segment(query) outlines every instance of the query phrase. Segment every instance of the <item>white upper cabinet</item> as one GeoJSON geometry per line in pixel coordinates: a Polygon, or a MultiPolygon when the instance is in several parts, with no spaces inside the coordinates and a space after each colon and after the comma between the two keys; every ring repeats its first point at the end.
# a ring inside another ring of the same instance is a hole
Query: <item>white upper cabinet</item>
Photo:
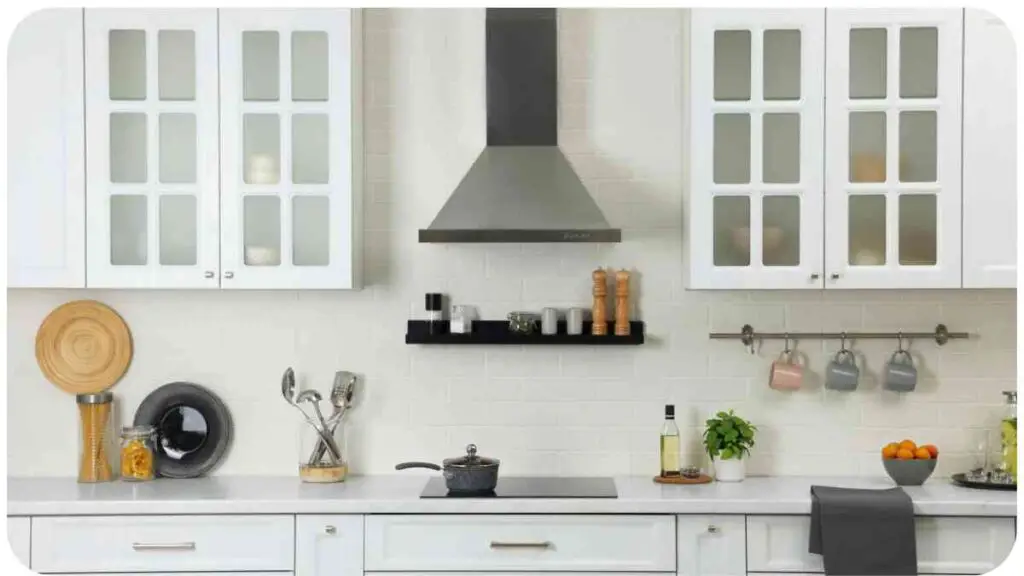
{"type": "Polygon", "coordinates": [[[689,203],[690,287],[701,289],[732,288],[801,289],[821,287],[822,261],[824,57],[825,10],[697,10],[692,11],[691,29],[690,118],[690,199],[689,203]]]}
{"type": "Polygon", "coordinates": [[[33,13],[20,23],[12,35],[8,48],[7,105],[7,189],[8,287],[80,288],[85,286],[85,192],[82,36],[83,14],[82,9],[48,9],[33,13]]]}
{"type": "Polygon", "coordinates": [[[218,162],[217,11],[213,9],[88,9],[85,14],[85,59],[86,73],[88,286],[114,288],[216,288],[218,284],[218,162]]]}
{"type": "Polygon", "coordinates": [[[963,228],[963,283],[966,288],[1016,288],[1017,178],[1017,98],[1016,49],[1011,31],[1000,19],[984,11],[969,9],[965,13],[964,79],[963,228]]]}
{"type": "Polygon", "coordinates": [[[825,242],[827,287],[852,288],[953,288],[961,286],[961,122],[962,10],[873,10],[828,10],[826,57],[826,195],[825,242]]]}
{"type": "MultiPolygon", "coordinates": [[[[986,141],[987,149],[999,148],[1002,154],[992,154],[962,137],[963,10],[760,10],[698,9],[692,11],[690,57],[690,153],[689,219],[690,289],[773,289],[956,288],[965,285],[961,264],[966,249],[986,253],[985,274],[993,274],[1014,260],[1015,252],[1005,233],[978,232],[960,221],[973,196],[962,197],[961,156],[999,164],[998,169],[980,162],[974,187],[992,189],[993,179],[1013,181],[1013,168],[1006,142],[1013,137],[1003,112],[1016,106],[999,83],[1012,82],[994,71],[1007,67],[1006,48],[988,46],[982,59],[989,72],[974,88],[991,99],[968,113],[987,117],[978,123],[999,124],[1002,136],[986,141]]],[[[999,214],[1004,229],[1012,224],[1009,210],[999,214]]],[[[987,204],[979,221],[998,211],[987,204]]],[[[994,130],[977,127],[979,141],[994,130]]]]}
{"type": "Polygon", "coordinates": [[[354,288],[357,282],[355,213],[361,175],[359,150],[359,37],[354,11],[346,9],[298,10],[225,9],[220,11],[221,176],[221,259],[224,288],[354,288]]]}

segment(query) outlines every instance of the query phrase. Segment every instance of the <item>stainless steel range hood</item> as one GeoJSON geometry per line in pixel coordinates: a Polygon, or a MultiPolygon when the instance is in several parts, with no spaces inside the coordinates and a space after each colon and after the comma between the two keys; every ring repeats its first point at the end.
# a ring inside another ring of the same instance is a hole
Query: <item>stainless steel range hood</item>
{"type": "Polygon", "coordinates": [[[557,145],[557,30],[556,9],[486,9],[487,145],[428,228],[419,230],[419,242],[426,243],[620,242],[621,230],[610,227],[606,219],[557,145]]]}

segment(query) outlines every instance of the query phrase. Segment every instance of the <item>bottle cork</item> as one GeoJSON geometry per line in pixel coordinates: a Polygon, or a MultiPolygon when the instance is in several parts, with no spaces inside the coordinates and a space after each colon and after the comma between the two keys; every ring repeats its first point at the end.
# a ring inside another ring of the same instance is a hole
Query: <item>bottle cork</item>
{"type": "Polygon", "coordinates": [[[593,298],[592,321],[591,333],[594,335],[607,335],[607,304],[606,300],[607,292],[607,273],[602,269],[597,269],[592,273],[593,283],[593,298]]]}
{"type": "Polygon", "coordinates": [[[629,283],[630,273],[625,270],[621,270],[616,273],[616,285],[615,296],[616,302],[615,317],[614,334],[618,336],[627,336],[630,334],[629,311],[629,283]]]}

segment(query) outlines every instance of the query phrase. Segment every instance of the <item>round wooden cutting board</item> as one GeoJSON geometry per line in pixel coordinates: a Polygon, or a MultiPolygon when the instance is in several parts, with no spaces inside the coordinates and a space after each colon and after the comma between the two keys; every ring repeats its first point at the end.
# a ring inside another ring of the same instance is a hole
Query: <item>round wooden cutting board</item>
{"type": "Polygon", "coordinates": [[[36,335],[36,359],[45,377],[64,391],[74,394],[88,394],[101,392],[113,386],[124,374],[130,363],[132,355],[132,344],[130,332],[124,321],[114,310],[99,302],[91,300],[80,300],[66,303],[53,310],[44,320],[36,335]]]}

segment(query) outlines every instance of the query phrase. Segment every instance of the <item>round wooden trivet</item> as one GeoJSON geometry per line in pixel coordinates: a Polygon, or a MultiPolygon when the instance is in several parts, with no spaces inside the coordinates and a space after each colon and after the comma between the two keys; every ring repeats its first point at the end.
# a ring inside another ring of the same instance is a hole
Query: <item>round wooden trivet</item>
{"type": "Polygon", "coordinates": [[[80,300],[66,303],[53,310],[44,320],[36,335],[36,359],[45,377],[64,391],[74,394],[89,394],[101,392],[113,386],[124,374],[130,363],[132,355],[132,344],[130,332],[124,321],[114,310],[99,302],[91,300],[80,300]]]}

